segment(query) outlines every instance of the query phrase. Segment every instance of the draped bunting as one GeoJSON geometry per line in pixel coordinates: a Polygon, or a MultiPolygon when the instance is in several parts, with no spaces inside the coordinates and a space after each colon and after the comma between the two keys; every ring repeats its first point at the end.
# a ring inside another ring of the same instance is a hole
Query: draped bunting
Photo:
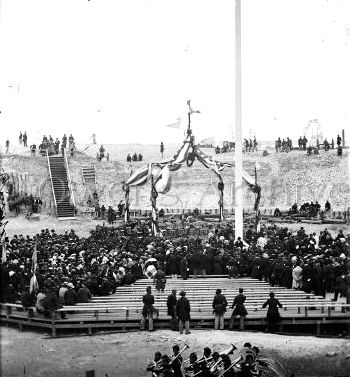
{"type": "MultiPolygon", "coordinates": [[[[173,157],[154,163],[144,165],[134,172],[124,183],[124,189],[126,197],[126,203],[127,213],[129,210],[129,186],[142,186],[151,180],[152,228],[154,234],[158,232],[157,212],[156,205],[156,199],[159,193],[165,194],[170,190],[171,184],[171,172],[177,170],[186,162],[187,166],[192,166],[195,159],[202,163],[205,167],[210,169],[218,176],[219,180],[218,188],[220,195],[219,201],[220,213],[220,220],[223,220],[223,196],[224,184],[220,173],[226,168],[234,168],[234,164],[225,162],[221,162],[214,160],[212,156],[205,154],[198,146],[194,144],[194,139],[189,129],[188,134],[181,147],[173,157]]],[[[243,180],[248,186],[250,190],[256,194],[254,209],[258,210],[261,194],[261,187],[256,182],[255,178],[251,177],[250,174],[243,170],[242,175],[243,180]]],[[[128,222],[128,215],[125,215],[125,221],[128,222]]]]}

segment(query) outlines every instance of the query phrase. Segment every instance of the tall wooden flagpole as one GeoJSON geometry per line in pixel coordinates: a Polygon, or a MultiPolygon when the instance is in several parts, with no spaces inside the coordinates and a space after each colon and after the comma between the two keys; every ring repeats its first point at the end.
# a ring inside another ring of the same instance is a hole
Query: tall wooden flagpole
{"type": "Polygon", "coordinates": [[[243,206],[242,183],[242,121],[241,117],[242,109],[241,99],[242,95],[241,80],[241,0],[235,0],[235,238],[241,237],[243,240],[243,206]]]}

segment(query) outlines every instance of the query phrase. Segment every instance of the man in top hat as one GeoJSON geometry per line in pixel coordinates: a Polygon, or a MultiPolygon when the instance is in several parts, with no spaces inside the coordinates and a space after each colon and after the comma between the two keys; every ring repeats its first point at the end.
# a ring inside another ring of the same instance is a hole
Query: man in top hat
{"type": "Polygon", "coordinates": [[[216,331],[218,329],[223,330],[224,328],[224,313],[226,312],[226,308],[228,304],[225,296],[221,294],[221,289],[216,289],[216,294],[213,300],[212,306],[213,308],[213,312],[215,315],[215,323],[214,327],[216,331]]]}
{"type": "Polygon", "coordinates": [[[176,312],[179,319],[179,330],[181,335],[183,333],[183,329],[185,326],[185,332],[186,334],[190,334],[189,326],[190,316],[190,304],[189,300],[184,296],[186,296],[186,292],[181,290],[180,294],[181,298],[177,301],[176,308],[176,312]]]}
{"type": "Polygon", "coordinates": [[[154,331],[153,326],[153,318],[154,306],[153,308],[154,302],[154,297],[152,294],[151,288],[149,285],[146,289],[146,293],[143,297],[143,304],[144,304],[142,312],[142,317],[140,327],[141,330],[145,330],[145,324],[147,318],[149,321],[149,331],[154,331]]]}

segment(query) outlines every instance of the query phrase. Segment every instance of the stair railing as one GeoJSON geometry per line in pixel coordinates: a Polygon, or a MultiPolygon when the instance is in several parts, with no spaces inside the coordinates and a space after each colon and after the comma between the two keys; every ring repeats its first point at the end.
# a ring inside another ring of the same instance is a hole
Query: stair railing
{"type": "Polygon", "coordinates": [[[57,207],[56,196],[53,183],[52,174],[51,169],[49,156],[48,151],[48,149],[46,149],[46,153],[48,165],[50,177],[52,189],[53,196],[54,200],[56,215],[58,217],[57,207]]]}
{"type": "Polygon", "coordinates": [[[64,151],[64,157],[67,174],[68,182],[68,186],[70,193],[70,198],[72,203],[74,207],[74,209],[76,208],[74,195],[72,183],[71,179],[70,174],[67,157],[66,150],[67,149],[63,149],[64,151]]]}

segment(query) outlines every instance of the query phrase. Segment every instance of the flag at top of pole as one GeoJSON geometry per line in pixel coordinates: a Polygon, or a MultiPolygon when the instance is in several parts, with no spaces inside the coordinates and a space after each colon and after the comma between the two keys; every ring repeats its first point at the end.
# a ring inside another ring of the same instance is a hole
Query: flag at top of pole
{"type": "Polygon", "coordinates": [[[188,100],[187,104],[189,107],[189,114],[196,113],[200,113],[200,111],[198,110],[193,110],[190,104],[191,100],[188,100]]]}

